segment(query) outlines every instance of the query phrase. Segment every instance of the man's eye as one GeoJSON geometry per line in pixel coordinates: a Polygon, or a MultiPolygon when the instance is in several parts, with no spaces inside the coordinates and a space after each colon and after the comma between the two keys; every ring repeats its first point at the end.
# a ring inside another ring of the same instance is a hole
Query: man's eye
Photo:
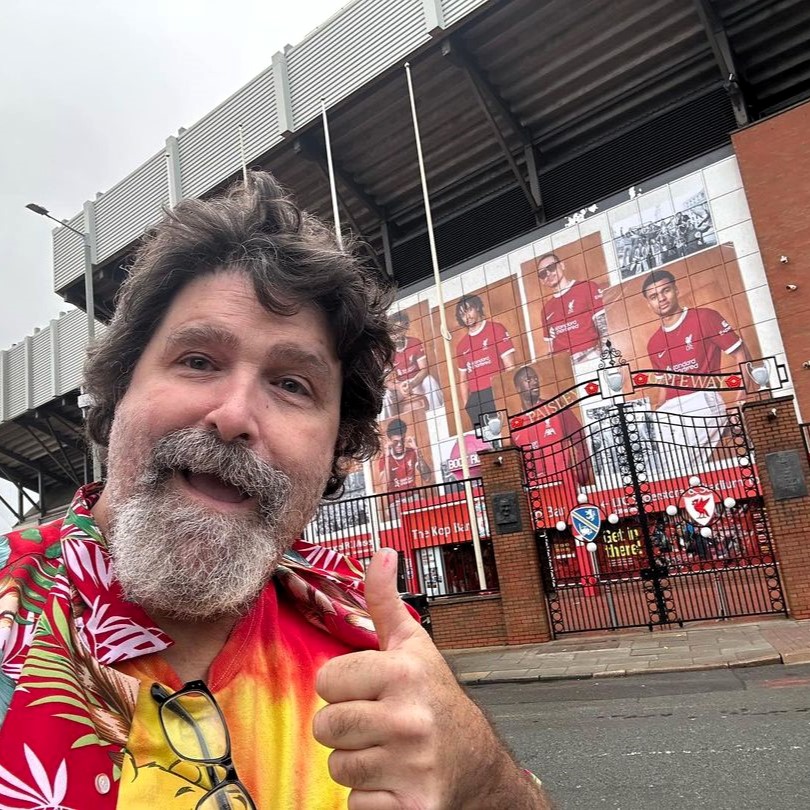
{"type": "Polygon", "coordinates": [[[210,370],[212,367],[212,363],[207,357],[192,355],[183,359],[182,363],[189,368],[193,370],[210,370]]]}
{"type": "Polygon", "coordinates": [[[308,390],[304,384],[293,378],[283,378],[278,382],[279,387],[285,391],[292,394],[307,394],[308,390]]]}

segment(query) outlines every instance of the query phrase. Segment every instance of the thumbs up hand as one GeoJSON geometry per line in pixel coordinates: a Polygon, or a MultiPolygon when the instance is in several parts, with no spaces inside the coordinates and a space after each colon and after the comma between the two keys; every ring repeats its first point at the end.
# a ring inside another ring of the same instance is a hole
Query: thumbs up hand
{"type": "Polygon", "coordinates": [[[329,757],[330,774],[335,781],[351,788],[348,810],[400,810],[463,810],[467,808],[523,810],[544,810],[550,806],[535,783],[520,770],[493,731],[480,709],[464,694],[433,642],[399,598],[396,587],[397,553],[386,548],[377,553],[368,568],[365,589],[367,604],[379,638],[379,651],[364,651],[340,656],[326,663],[318,674],[316,690],[328,704],[316,714],[313,725],[315,739],[334,750],[329,757]]]}

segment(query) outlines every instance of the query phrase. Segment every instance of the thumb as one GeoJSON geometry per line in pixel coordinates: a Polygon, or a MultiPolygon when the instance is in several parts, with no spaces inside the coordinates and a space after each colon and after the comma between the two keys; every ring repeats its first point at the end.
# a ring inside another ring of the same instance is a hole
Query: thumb
{"type": "Polygon", "coordinates": [[[389,650],[401,646],[413,633],[414,629],[419,627],[398,595],[397,586],[398,554],[394,549],[386,548],[378,551],[374,556],[366,571],[364,592],[367,606],[378,636],[380,650],[389,650]]]}

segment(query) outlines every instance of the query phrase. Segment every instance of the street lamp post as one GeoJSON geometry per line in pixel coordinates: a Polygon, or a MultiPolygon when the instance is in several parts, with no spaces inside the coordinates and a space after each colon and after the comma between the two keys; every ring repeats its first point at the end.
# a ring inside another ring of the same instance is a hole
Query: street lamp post
{"type": "MultiPolygon", "coordinates": [[[[93,274],[92,254],[90,238],[89,234],[74,227],[65,222],[58,219],[51,214],[48,209],[35,203],[29,203],[25,207],[32,212],[56,222],[60,226],[66,228],[81,237],[83,245],[84,278],[86,305],[87,327],[87,337],[88,343],[95,339],[95,312],[93,274]]],[[[92,458],[93,480],[97,481],[101,479],[102,472],[97,450],[93,445],[91,449],[92,458]]]]}

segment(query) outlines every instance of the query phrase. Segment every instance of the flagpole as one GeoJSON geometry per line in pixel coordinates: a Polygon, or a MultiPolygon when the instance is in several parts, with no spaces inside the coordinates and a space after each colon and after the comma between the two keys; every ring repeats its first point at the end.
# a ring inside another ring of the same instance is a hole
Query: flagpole
{"type": "Polygon", "coordinates": [[[463,433],[456,379],[455,362],[452,352],[451,337],[447,324],[442,284],[437,254],[429,195],[423,156],[413,87],[409,62],[405,66],[423,196],[434,281],[437,296],[442,340],[450,386],[451,402],[456,428],[456,437],[460,457],[476,565],[480,590],[486,590],[486,580],[482,556],[477,518],[470,480],[469,461],[465,437],[463,433]]]}
{"type": "Polygon", "coordinates": [[[332,204],[334,225],[335,229],[336,237],[339,247],[343,248],[337,193],[335,180],[330,137],[325,99],[321,98],[321,103],[328,171],[332,204]]]}
{"type": "Polygon", "coordinates": [[[248,183],[248,172],[245,153],[243,130],[241,123],[238,127],[238,138],[244,185],[247,187],[248,183]]]}

